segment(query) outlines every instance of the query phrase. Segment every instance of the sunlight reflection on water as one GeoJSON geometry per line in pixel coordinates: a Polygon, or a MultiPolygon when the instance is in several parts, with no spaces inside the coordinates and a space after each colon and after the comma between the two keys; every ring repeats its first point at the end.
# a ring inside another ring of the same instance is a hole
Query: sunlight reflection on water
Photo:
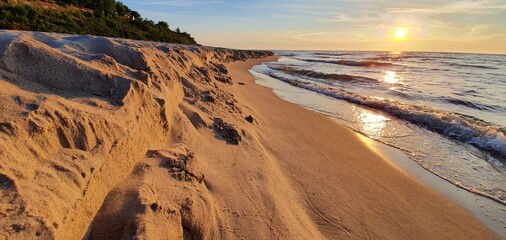
{"type": "Polygon", "coordinates": [[[383,81],[391,84],[399,82],[402,78],[398,77],[397,73],[393,71],[386,71],[384,72],[383,81]]]}
{"type": "Polygon", "coordinates": [[[356,116],[358,121],[362,124],[361,129],[361,131],[370,136],[374,138],[375,137],[379,137],[383,135],[383,132],[387,122],[390,120],[382,115],[373,113],[374,112],[363,110],[365,109],[360,109],[359,111],[358,109],[358,113],[356,116]]]}

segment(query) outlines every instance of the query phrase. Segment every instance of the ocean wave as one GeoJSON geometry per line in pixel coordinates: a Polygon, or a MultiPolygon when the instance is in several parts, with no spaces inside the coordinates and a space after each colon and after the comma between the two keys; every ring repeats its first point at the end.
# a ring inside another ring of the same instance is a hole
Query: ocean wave
{"type": "Polygon", "coordinates": [[[374,57],[367,59],[370,61],[399,61],[403,59],[410,58],[411,58],[411,56],[393,55],[388,55],[386,56],[382,56],[374,57]]]}
{"type": "Polygon", "coordinates": [[[496,107],[494,106],[489,106],[482,104],[477,103],[473,103],[473,102],[460,99],[450,98],[444,98],[444,102],[445,101],[454,105],[458,105],[467,107],[479,110],[496,110],[496,107]]]}
{"type": "Polygon", "coordinates": [[[323,60],[311,59],[297,58],[300,60],[308,62],[324,63],[342,65],[348,66],[363,67],[380,67],[391,66],[396,65],[392,63],[373,61],[364,61],[344,60],[323,60]]]}
{"type": "Polygon", "coordinates": [[[471,68],[488,69],[500,69],[498,68],[489,66],[479,65],[466,64],[454,63],[447,63],[448,65],[456,67],[471,68]]]}
{"type": "Polygon", "coordinates": [[[345,81],[343,82],[350,81],[378,81],[375,79],[358,76],[343,74],[330,74],[318,72],[310,70],[305,70],[293,68],[293,67],[270,64],[271,65],[267,65],[268,68],[286,73],[292,75],[311,78],[316,79],[330,80],[345,81]]]}
{"type": "Polygon", "coordinates": [[[348,53],[314,53],[314,55],[323,56],[331,56],[329,57],[337,56],[341,56],[352,55],[354,54],[348,53]]]}
{"type": "Polygon", "coordinates": [[[287,57],[291,57],[298,56],[296,54],[292,53],[279,53],[280,56],[287,57]]]}
{"type": "Polygon", "coordinates": [[[396,54],[382,55],[375,57],[369,58],[369,60],[378,61],[399,61],[407,59],[414,59],[420,61],[441,61],[441,59],[448,60],[460,60],[463,58],[459,57],[455,57],[444,55],[446,56],[440,56],[434,55],[428,56],[424,54],[408,53],[403,53],[401,54],[396,54]]]}
{"type": "Polygon", "coordinates": [[[483,150],[500,154],[506,157],[506,131],[500,127],[466,115],[434,109],[421,104],[408,104],[393,100],[380,98],[368,97],[342,90],[294,80],[279,76],[271,72],[266,74],[269,76],[287,83],[291,85],[319,93],[328,96],[382,111],[401,119],[405,120],[446,136],[475,146],[483,150]]]}

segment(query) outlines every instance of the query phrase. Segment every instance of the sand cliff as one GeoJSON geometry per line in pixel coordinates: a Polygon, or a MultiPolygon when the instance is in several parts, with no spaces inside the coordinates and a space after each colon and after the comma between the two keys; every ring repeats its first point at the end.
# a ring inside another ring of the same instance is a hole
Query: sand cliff
{"type": "Polygon", "coordinates": [[[337,125],[325,117],[280,100],[266,88],[255,85],[245,69],[264,60],[274,60],[270,52],[230,50],[196,46],[186,46],[85,36],[1,31],[0,36],[0,238],[11,239],[133,239],[326,239],[407,239],[462,239],[495,238],[489,231],[466,212],[385,162],[349,130],[337,125]]]}
{"type": "MultiPolygon", "coordinates": [[[[221,86],[230,84],[231,80],[221,62],[226,61],[266,56],[272,53],[240,51],[129,41],[87,36],[71,36],[41,33],[30,33],[3,31],[0,36],[0,103],[1,107],[0,124],[0,173],[2,188],[1,227],[4,237],[29,238],[38,236],[43,238],[76,239],[84,235],[108,192],[133,169],[140,159],[158,154],[150,151],[183,142],[195,129],[190,121],[199,118],[187,110],[187,117],[179,106],[185,96],[197,102],[192,107],[205,108],[207,104],[199,98],[214,96],[213,106],[236,112],[238,118],[242,112],[235,106],[233,97],[220,90],[221,86]]],[[[173,174],[182,174],[183,184],[199,190],[201,184],[191,185],[191,176],[186,176],[184,170],[174,170],[173,174]]],[[[179,163],[173,166],[163,161],[164,169],[169,171],[179,163]]],[[[138,174],[147,170],[140,165],[138,174]]],[[[182,218],[178,206],[176,216],[182,218]]]]}

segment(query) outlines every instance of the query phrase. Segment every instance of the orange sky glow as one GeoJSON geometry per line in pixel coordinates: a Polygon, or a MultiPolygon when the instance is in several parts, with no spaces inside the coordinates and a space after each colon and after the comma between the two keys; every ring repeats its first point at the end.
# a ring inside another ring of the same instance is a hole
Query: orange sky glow
{"type": "Polygon", "coordinates": [[[260,0],[254,1],[220,0],[125,0],[124,3],[140,11],[143,16],[151,19],[168,21],[172,28],[178,27],[192,34],[200,44],[230,48],[288,50],[369,50],[392,51],[425,51],[499,53],[506,54],[506,2],[502,0],[454,0],[438,1],[434,0],[402,1],[385,0],[381,1],[365,0],[260,0]]]}

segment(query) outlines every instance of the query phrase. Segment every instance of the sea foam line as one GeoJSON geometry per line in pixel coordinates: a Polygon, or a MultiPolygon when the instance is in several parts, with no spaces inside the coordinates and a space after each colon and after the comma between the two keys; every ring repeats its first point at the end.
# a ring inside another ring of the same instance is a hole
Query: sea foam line
{"type": "Polygon", "coordinates": [[[434,109],[421,104],[406,104],[394,100],[379,98],[361,96],[344,90],[322,86],[316,84],[298,81],[279,76],[271,72],[266,75],[295,86],[319,93],[327,96],[383,111],[393,116],[421,126],[446,136],[475,146],[483,150],[500,154],[506,158],[506,134],[504,130],[497,126],[486,122],[456,113],[434,109]]]}

